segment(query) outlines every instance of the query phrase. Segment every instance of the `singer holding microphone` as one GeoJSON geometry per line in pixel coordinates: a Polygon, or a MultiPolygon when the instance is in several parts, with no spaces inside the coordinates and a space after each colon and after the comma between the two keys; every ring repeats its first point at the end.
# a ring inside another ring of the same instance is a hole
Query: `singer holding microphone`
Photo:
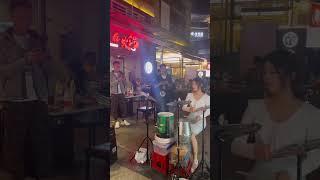
{"type": "MultiPolygon", "coordinates": [[[[320,123],[319,119],[320,115],[320,111],[313,106],[302,101],[300,98],[298,88],[294,85],[299,85],[298,81],[299,79],[295,54],[284,50],[276,50],[265,57],[263,62],[264,66],[263,78],[265,89],[265,95],[264,99],[250,101],[242,119],[242,124],[258,123],[263,127],[256,133],[253,143],[248,136],[248,135],[236,138],[232,144],[231,149],[232,153],[255,161],[254,167],[247,175],[248,180],[297,180],[297,159],[295,155],[278,158],[273,158],[274,153],[278,150],[292,144],[302,144],[307,140],[312,140],[320,138],[320,130],[319,132],[320,123]]],[[[303,160],[302,167],[302,180],[307,175],[319,167],[320,163],[320,150],[314,150],[307,153],[307,157],[303,160]]]]}
{"type": "MultiPolygon", "coordinates": [[[[192,102],[188,105],[183,105],[182,110],[189,113],[188,117],[186,118],[190,121],[191,133],[191,138],[193,153],[193,164],[191,169],[191,173],[193,173],[197,168],[199,163],[198,158],[198,142],[196,138],[196,136],[200,134],[203,130],[203,113],[204,107],[210,107],[210,96],[206,94],[205,93],[203,86],[202,80],[200,78],[196,78],[192,80],[192,93],[187,94],[186,101],[192,102]]],[[[210,114],[210,109],[206,109],[204,113],[204,118],[208,117],[210,114]]],[[[204,119],[204,127],[206,127],[206,122],[204,119]]]]}

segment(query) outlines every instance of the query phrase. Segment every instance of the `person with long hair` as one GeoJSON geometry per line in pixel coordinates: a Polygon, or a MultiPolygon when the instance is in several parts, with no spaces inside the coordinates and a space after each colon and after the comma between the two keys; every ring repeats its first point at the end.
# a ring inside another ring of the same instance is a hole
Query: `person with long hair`
{"type": "MultiPolygon", "coordinates": [[[[261,125],[261,129],[256,134],[256,141],[252,143],[247,143],[248,135],[236,138],[231,145],[231,149],[234,154],[255,161],[255,165],[247,177],[247,179],[262,180],[293,180],[297,178],[297,161],[295,155],[279,158],[273,158],[277,151],[289,145],[296,144],[303,144],[306,140],[312,140],[320,138],[320,130],[319,132],[320,123],[319,119],[320,115],[320,111],[316,108],[300,99],[299,79],[298,62],[296,55],[286,50],[276,50],[265,57],[263,63],[263,78],[265,95],[263,99],[250,100],[247,108],[243,116],[242,124],[257,123],[261,125]]],[[[320,153],[317,149],[307,153],[307,158],[303,161],[302,170],[302,174],[303,178],[317,168],[320,163],[320,153]]]]}
{"type": "MultiPolygon", "coordinates": [[[[198,135],[204,130],[203,127],[203,123],[204,121],[204,129],[206,126],[206,120],[203,121],[203,112],[203,108],[208,107],[210,107],[210,96],[205,93],[204,90],[202,81],[200,78],[196,78],[192,80],[192,92],[187,94],[186,101],[191,101],[190,106],[185,104],[182,108],[183,111],[190,113],[187,119],[189,119],[191,123],[190,122],[191,132],[191,140],[193,152],[193,164],[191,170],[192,174],[195,171],[198,166],[199,162],[198,161],[198,143],[196,137],[198,135]]],[[[206,109],[204,113],[204,118],[208,117],[210,114],[210,109],[206,109]]]]}

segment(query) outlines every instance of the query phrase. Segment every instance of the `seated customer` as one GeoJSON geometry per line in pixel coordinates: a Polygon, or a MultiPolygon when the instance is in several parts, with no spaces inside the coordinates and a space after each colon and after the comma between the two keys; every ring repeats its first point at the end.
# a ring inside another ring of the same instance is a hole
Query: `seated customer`
{"type": "MultiPolygon", "coordinates": [[[[191,170],[192,174],[195,171],[198,166],[198,143],[196,137],[199,134],[204,130],[203,127],[203,112],[202,108],[206,107],[210,107],[210,96],[204,93],[203,89],[203,85],[201,80],[200,78],[196,78],[192,80],[192,93],[189,93],[186,98],[186,101],[191,101],[190,106],[186,105],[183,106],[182,110],[189,113],[188,119],[190,122],[191,130],[192,136],[191,134],[191,139],[193,151],[193,164],[191,170]]],[[[210,109],[207,109],[204,113],[205,118],[209,116],[210,114],[210,109]]],[[[204,118],[204,129],[206,126],[206,121],[204,118]]]]}

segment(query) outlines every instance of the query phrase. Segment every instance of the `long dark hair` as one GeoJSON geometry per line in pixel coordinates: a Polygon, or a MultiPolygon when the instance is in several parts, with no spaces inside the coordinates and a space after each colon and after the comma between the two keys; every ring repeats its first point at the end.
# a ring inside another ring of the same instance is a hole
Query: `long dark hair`
{"type": "Polygon", "coordinates": [[[205,90],[203,80],[200,78],[198,77],[191,80],[196,83],[199,88],[200,88],[203,93],[205,93],[205,90]]]}
{"type": "Polygon", "coordinates": [[[290,80],[291,90],[296,98],[303,98],[304,94],[303,81],[303,75],[301,63],[298,58],[296,54],[287,50],[285,50],[279,49],[281,50],[276,50],[265,56],[263,60],[264,64],[268,62],[273,65],[280,76],[280,80],[284,85],[285,81],[290,80]]]}

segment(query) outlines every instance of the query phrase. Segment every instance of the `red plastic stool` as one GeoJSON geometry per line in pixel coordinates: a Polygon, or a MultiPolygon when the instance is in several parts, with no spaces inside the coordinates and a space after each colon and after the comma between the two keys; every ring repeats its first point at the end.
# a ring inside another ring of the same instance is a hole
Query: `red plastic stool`
{"type": "Polygon", "coordinates": [[[178,171],[179,170],[175,169],[174,168],[174,165],[173,164],[169,164],[169,171],[171,171],[173,172],[171,172],[170,176],[172,174],[180,174],[183,178],[189,178],[191,175],[192,161],[190,160],[189,159],[187,167],[179,169],[180,172],[178,173],[178,171]],[[172,168],[173,169],[175,170],[172,171],[172,168]]]}
{"type": "Polygon", "coordinates": [[[169,154],[165,156],[163,156],[154,152],[152,153],[151,166],[152,168],[166,176],[168,175],[169,165],[169,154]]]}

